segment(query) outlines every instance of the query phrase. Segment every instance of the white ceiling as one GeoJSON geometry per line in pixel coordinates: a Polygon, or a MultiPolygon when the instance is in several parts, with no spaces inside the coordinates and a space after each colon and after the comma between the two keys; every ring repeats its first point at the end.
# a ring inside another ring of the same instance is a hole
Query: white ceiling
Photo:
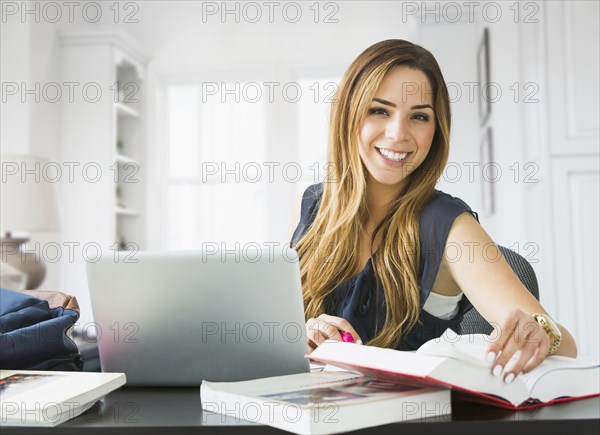
{"type": "MultiPolygon", "coordinates": [[[[236,16],[230,13],[223,18],[219,12],[211,16],[206,9],[208,4],[221,8],[221,2],[173,1],[141,1],[135,16],[139,23],[120,23],[116,25],[108,20],[102,20],[102,27],[117,27],[137,38],[147,49],[154,67],[175,69],[184,66],[199,65],[230,60],[259,62],[260,60],[275,59],[290,63],[312,60],[319,63],[347,63],[368,46],[377,41],[390,38],[417,39],[418,27],[413,16],[403,16],[402,2],[392,1],[354,1],[320,2],[318,22],[314,23],[315,15],[314,2],[295,2],[301,5],[302,15],[298,22],[292,23],[294,8],[289,8],[287,16],[283,16],[283,7],[291,2],[276,2],[279,6],[273,8],[273,22],[269,22],[269,9],[264,2],[249,2],[260,7],[261,17],[257,24],[243,20],[244,14],[252,20],[258,11],[255,6],[247,7],[248,2],[229,2],[230,8],[237,4],[240,9],[240,22],[236,22],[236,16]],[[338,22],[324,22],[327,15],[338,22]]],[[[101,27],[81,21],[67,25],[61,24],[61,29],[77,26],[101,27]]],[[[121,22],[126,12],[131,11],[121,11],[121,22]]]]}

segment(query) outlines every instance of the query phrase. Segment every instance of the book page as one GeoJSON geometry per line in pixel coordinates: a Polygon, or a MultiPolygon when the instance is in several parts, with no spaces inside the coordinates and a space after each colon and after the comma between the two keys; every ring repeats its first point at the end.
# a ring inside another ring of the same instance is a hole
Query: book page
{"type": "MultiPolygon", "coordinates": [[[[528,397],[544,401],[548,401],[564,395],[576,395],[581,391],[588,391],[572,385],[576,377],[585,375],[575,373],[575,371],[586,370],[598,366],[597,362],[589,359],[576,359],[560,356],[549,356],[538,366],[528,373],[520,373],[510,386],[521,382],[526,389],[528,397]],[[552,373],[547,382],[544,377],[552,373]],[[563,375],[556,374],[560,371],[566,373],[563,375]],[[574,380],[571,382],[567,381],[570,376],[574,380]],[[536,385],[541,385],[537,389],[536,385]],[[540,381],[544,378],[544,382],[540,381]]],[[[417,354],[445,357],[469,364],[474,367],[484,367],[490,371],[492,363],[486,360],[486,355],[489,344],[493,342],[493,337],[482,334],[457,335],[453,330],[447,330],[441,337],[429,341],[420,347],[417,354]]],[[[490,378],[490,387],[493,383],[497,384],[492,391],[497,391],[498,396],[509,397],[509,387],[501,384],[499,378],[490,378]]],[[[519,359],[521,352],[517,351],[509,360],[505,367],[510,367],[519,359]]],[[[455,373],[457,380],[459,375],[455,373]]]]}
{"type": "Polygon", "coordinates": [[[421,390],[423,388],[381,381],[373,378],[363,377],[324,385],[316,385],[300,389],[278,393],[264,394],[260,396],[265,399],[282,401],[307,407],[321,405],[328,403],[334,403],[337,405],[344,405],[350,402],[360,402],[374,399],[379,400],[394,393],[407,392],[417,390],[421,390]]]}
{"type": "Polygon", "coordinates": [[[491,363],[486,360],[487,348],[492,341],[488,335],[482,334],[457,335],[452,329],[448,329],[439,337],[428,341],[419,348],[416,353],[420,355],[424,355],[453,358],[474,366],[486,367],[490,367],[491,363]]]}
{"type": "MultiPolygon", "coordinates": [[[[457,335],[453,330],[448,330],[438,339],[431,340],[423,345],[417,352],[429,355],[445,356],[463,361],[472,365],[489,367],[491,370],[491,363],[486,360],[487,347],[494,341],[492,336],[481,334],[457,335]]],[[[555,371],[566,370],[589,369],[599,364],[589,359],[577,359],[554,355],[545,358],[540,365],[528,373],[520,373],[515,380],[523,382],[530,394],[539,380],[546,375],[555,371]]],[[[505,367],[511,367],[519,358],[521,354],[518,350],[509,360],[505,367]]]]}
{"type": "MultiPolygon", "coordinates": [[[[471,334],[459,335],[450,329],[448,329],[438,338],[430,340],[421,346],[417,351],[418,354],[445,357],[455,359],[473,366],[487,368],[492,371],[492,362],[487,361],[487,350],[489,345],[494,341],[493,337],[483,334],[471,334]]],[[[509,360],[506,366],[508,367],[516,362],[520,356],[520,351],[517,351],[509,360]]]]}
{"type": "Polygon", "coordinates": [[[355,343],[334,342],[326,341],[310,354],[309,358],[324,363],[338,365],[347,365],[393,373],[402,373],[409,374],[416,377],[426,377],[437,367],[444,362],[445,358],[441,358],[436,356],[422,355],[412,352],[354,344],[355,343]]]}
{"type": "Polygon", "coordinates": [[[543,377],[552,372],[559,371],[589,369],[596,367],[598,367],[598,363],[594,363],[587,360],[579,360],[579,359],[553,355],[548,357],[537,367],[530,372],[521,374],[518,376],[526,385],[531,392],[539,380],[543,377]]]}
{"type": "Polygon", "coordinates": [[[215,382],[203,381],[202,385],[217,390],[227,392],[231,391],[238,394],[254,396],[261,396],[274,393],[280,393],[305,389],[317,388],[337,383],[342,383],[359,379],[364,378],[363,375],[349,372],[330,372],[319,371],[315,372],[303,373],[289,375],[234,382],[215,382]]]}

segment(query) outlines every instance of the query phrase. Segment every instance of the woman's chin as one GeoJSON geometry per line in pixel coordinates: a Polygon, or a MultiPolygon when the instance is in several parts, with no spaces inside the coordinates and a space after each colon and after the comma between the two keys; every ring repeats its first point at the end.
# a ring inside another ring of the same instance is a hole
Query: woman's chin
{"type": "Polygon", "coordinates": [[[378,184],[382,186],[390,187],[396,187],[400,188],[404,183],[405,177],[396,175],[392,176],[388,174],[370,174],[369,180],[378,184]]]}

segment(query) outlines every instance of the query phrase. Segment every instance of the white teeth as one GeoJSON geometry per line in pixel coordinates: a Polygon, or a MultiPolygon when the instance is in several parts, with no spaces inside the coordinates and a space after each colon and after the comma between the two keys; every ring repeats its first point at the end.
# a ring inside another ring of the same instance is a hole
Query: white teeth
{"type": "Polygon", "coordinates": [[[378,148],[379,152],[385,157],[391,160],[396,161],[400,161],[404,159],[408,154],[409,153],[398,153],[381,148],[378,148]]]}

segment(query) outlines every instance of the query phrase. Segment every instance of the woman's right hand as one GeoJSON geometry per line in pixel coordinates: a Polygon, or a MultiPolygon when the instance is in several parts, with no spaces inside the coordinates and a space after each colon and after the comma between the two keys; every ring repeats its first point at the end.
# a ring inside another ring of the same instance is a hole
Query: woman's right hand
{"type": "Polygon", "coordinates": [[[348,321],[342,318],[325,314],[322,314],[316,318],[310,318],[306,323],[306,327],[308,347],[308,352],[309,354],[320,345],[327,340],[332,339],[342,341],[341,332],[346,332],[351,334],[356,343],[362,343],[360,337],[348,321]]]}

